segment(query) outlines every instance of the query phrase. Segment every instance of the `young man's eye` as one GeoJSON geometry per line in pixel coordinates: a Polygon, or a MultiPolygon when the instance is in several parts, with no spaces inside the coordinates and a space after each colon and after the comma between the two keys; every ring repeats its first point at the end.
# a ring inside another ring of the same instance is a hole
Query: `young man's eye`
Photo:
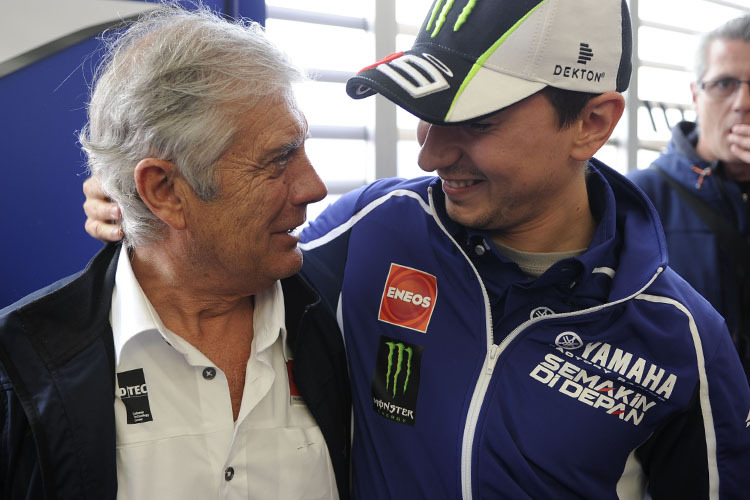
{"type": "Polygon", "coordinates": [[[481,122],[474,122],[469,124],[468,125],[468,126],[471,130],[476,131],[484,131],[490,128],[492,124],[481,122]]]}

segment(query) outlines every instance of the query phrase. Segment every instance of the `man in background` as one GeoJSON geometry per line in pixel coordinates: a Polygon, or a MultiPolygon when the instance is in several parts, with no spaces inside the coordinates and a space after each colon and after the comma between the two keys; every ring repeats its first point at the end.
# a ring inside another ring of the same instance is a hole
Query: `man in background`
{"type": "Polygon", "coordinates": [[[307,123],[295,103],[291,86],[304,75],[270,42],[256,23],[231,23],[203,8],[192,11],[164,4],[107,41],[107,56],[99,69],[90,100],[88,124],[80,137],[90,168],[122,212],[123,243],[107,245],[82,272],[35,293],[0,312],[0,498],[7,499],[283,499],[332,499],[349,497],[349,393],[343,345],[333,316],[325,312],[316,293],[296,274],[303,262],[295,229],[305,222],[307,204],[323,199],[327,191],[305,155],[307,123]]]}
{"type": "Polygon", "coordinates": [[[728,22],[701,37],[696,56],[696,81],[690,85],[698,122],[681,122],[673,128],[671,140],[665,152],[648,169],[631,172],[630,178],[646,192],[660,216],[666,236],[670,265],[710,302],[725,318],[750,381],[750,26],[750,14],[728,22]]]}

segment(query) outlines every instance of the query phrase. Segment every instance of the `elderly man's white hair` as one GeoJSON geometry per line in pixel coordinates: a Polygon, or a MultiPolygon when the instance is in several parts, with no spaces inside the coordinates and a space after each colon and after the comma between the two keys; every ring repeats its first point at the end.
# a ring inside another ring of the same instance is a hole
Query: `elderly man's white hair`
{"type": "Polygon", "coordinates": [[[121,207],[126,246],[135,247],[157,241],[164,233],[164,223],[153,214],[141,200],[136,190],[133,173],[139,160],[149,157],[172,161],[202,200],[211,200],[219,194],[214,164],[232,143],[237,130],[237,115],[251,108],[266,96],[281,95],[292,100],[291,84],[304,79],[303,73],[291,63],[287,56],[267,39],[261,25],[244,20],[230,22],[200,5],[194,10],[187,10],[172,2],[167,2],[120,31],[105,35],[106,54],[96,73],[88,111],[89,121],[78,137],[88,158],[89,172],[101,175],[103,190],[121,207]]]}

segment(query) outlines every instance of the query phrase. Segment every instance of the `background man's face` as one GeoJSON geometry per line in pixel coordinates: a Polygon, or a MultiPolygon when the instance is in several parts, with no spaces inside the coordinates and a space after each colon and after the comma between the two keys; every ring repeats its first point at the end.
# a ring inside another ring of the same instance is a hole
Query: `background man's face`
{"type": "MultiPolygon", "coordinates": [[[[700,129],[697,150],[701,157],[709,161],[721,160],[727,163],[735,163],[740,160],[730,151],[728,137],[732,126],[736,124],[750,124],[750,87],[743,83],[735,93],[725,98],[715,98],[693,84],[693,99],[700,129]]],[[[701,80],[712,81],[728,77],[746,81],[750,79],[750,43],[736,40],[714,40],[708,48],[706,73],[701,80]]]]}

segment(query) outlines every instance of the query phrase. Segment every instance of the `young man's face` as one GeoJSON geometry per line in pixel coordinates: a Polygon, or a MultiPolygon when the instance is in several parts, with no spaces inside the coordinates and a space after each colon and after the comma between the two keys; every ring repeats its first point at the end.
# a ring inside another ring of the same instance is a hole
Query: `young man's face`
{"type": "Polygon", "coordinates": [[[537,93],[484,119],[464,125],[450,126],[439,126],[421,122],[418,128],[418,138],[422,148],[419,155],[419,166],[426,171],[436,171],[441,178],[449,217],[464,226],[490,231],[512,241],[514,233],[520,234],[539,227],[546,227],[572,206],[572,197],[580,197],[582,170],[580,162],[571,161],[570,154],[576,126],[559,130],[556,112],[544,93],[537,93]]]}
{"type": "MultiPolygon", "coordinates": [[[[694,83],[692,87],[694,105],[698,117],[699,135],[697,150],[701,157],[709,161],[721,160],[729,165],[740,161],[730,150],[728,138],[732,126],[738,124],[750,124],[750,85],[741,83],[736,91],[724,97],[713,95],[705,89],[701,89],[694,83]]],[[[735,40],[714,40],[707,49],[707,70],[702,78],[702,82],[714,82],[726,78],[732,78],[744,81],[750,80],[750,42],[735,40]]]]}

